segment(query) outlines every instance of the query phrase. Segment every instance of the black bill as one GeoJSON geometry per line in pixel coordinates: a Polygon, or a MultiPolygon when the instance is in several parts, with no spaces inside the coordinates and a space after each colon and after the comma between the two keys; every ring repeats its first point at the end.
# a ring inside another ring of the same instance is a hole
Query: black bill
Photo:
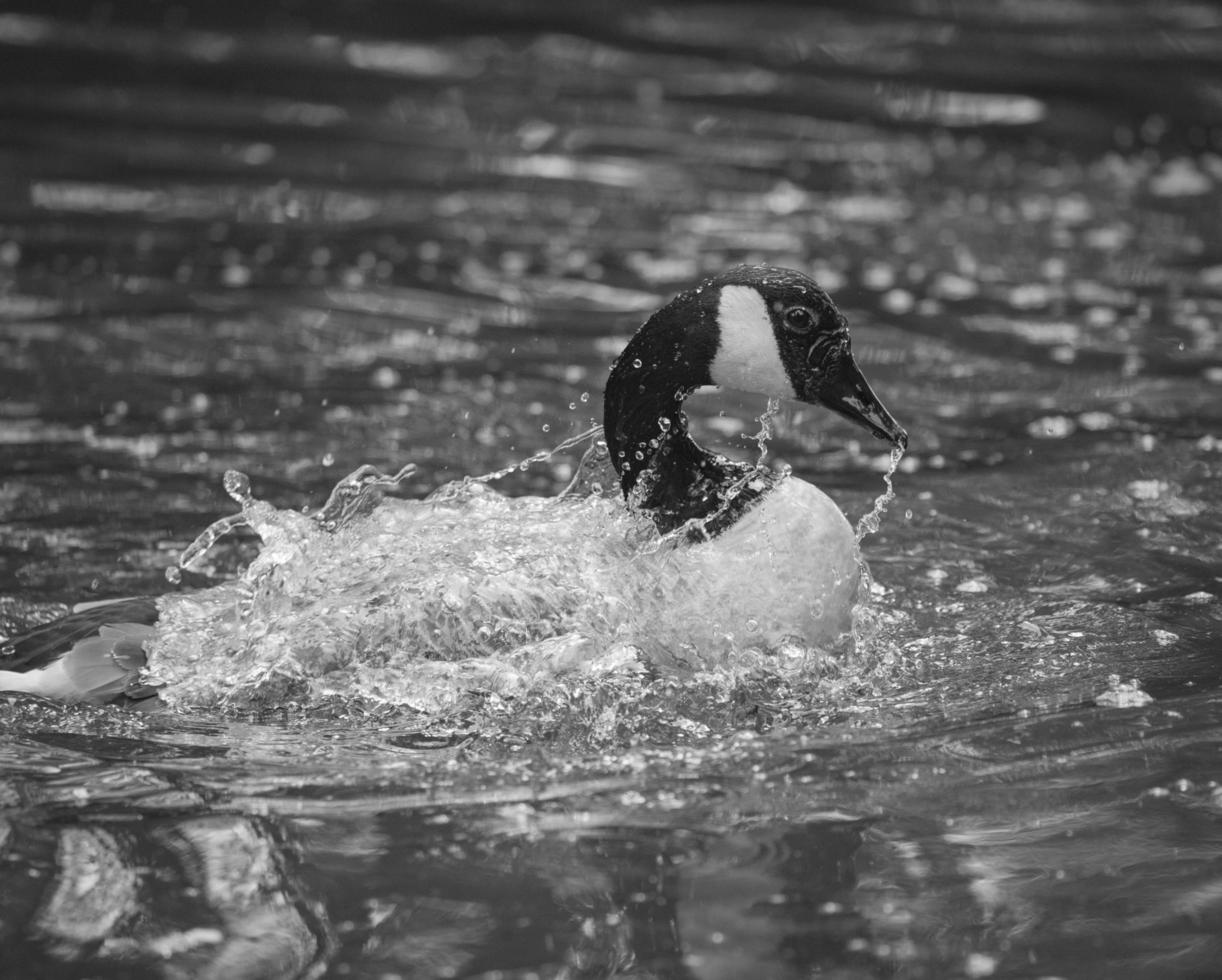
{"type": "Polygon", "coordinates": [[[813,400],[865,428],[878,437],[902,449],[907,449],[908,439],[906,431],[899,425],[878,399],[850,354],[840,360],[836,368],[819,387],[813,400]]]}

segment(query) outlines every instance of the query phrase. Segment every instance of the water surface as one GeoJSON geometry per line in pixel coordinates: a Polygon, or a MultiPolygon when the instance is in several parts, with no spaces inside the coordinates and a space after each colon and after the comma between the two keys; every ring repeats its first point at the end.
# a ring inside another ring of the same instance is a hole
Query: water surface
{"type": "MultiPolygon", "coordinates": [[[[11,633],[84,600],[170,589],[163,571],[204,526],[234,509],[221,486],[226,469],[246,471],[258,496],[283,508],[319,507],[338,478],[362,464],[417,467],[402,492],[416,498],[454,478],[500,470],[590,427],[609,361],[646,314],[673,292],[731,263],[765,261],[811,271],[846,310],[865,372],[912,437],[887,518],[863,546],[877,585],[859,658],[804,684],[682,685],[642,678],[426,722],[410,711],[343,699],[268,716],[206,711],[154,714],[0,701],[0,973],[52,977],[1044,977],[1209,977],[1219,960],[1222,547],[1222,224],[1222,13],[1210,3],[1148,3],[716,5],[395,4],[370,1],[323,5],[11,4],[0,19],[0,628],[11,633]]],[[[860,517],[881,490],[886,451],[823,412],[783,408],[768,452],[860,517]]],[[[704,441],[749,459],[764,403],[722,394],[691,402],[704,441]]],[[[556,494],[573,478],[578,456],[558,454],[496,482],[507,494],[556,494]]],[[[249,537],[221,549],[199,583],[231,575],[257,552],[249,537]]]]}

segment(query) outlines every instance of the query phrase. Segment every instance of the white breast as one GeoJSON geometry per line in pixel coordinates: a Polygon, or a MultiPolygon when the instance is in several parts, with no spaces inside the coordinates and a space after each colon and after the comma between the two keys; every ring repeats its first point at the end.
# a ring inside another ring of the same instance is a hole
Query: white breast
{"type": "MultiPolygon", "coordinates": [[[[850,630],[860,577],[860,558],[852,528],[836,504],[825,493],[800,479],[786,479],[722,535],[707,544],[678,549],[669,556],[664,573],[669,579],[666,621],[655,624],[670,649],[683,649],[683,640],[676,627],[707,644],[715,637],[726,655],[747,646],[774,647],[785,637],[796,637],[807,644],[827,648],[839,645],[850,630]]],[[[707,645],[699,654],[705,664],[716,659],[707,645]]]]}

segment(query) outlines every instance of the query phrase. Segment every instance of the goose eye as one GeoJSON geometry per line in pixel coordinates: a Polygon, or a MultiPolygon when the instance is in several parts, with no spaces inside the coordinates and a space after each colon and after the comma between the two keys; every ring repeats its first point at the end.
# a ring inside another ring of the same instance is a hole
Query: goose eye
{"type": "Polygon", "coordinates": [[[784,312],[784,322],[786,327],[797,332],[804,332],[809,331],[815,322],[810,311],[803,307],[792,307],[784,312]]]}

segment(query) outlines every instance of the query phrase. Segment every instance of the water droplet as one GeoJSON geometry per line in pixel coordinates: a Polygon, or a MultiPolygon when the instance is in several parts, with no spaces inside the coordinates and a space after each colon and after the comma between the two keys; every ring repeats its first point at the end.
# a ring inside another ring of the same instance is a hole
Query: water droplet
{"type": "Polygon", "coordinates": [[[545,423],[541,426],[541,430],[546,433],[550,431],[550,424],[545,423]]]}
{"type": "Polygon", "coordinates": [[[633,367],[638,369],[642,367],[642,361],[638,358],[633,360],[632,365],[633,367]]]}
{"type": "Polygon", "coordinates": [[[580,402],[584,404],[588,403],[590,396],[588,392],[582,392],[580,396],[580,402]]]}
{"type": "Polygon", "coordinates": [[[246,474],[235,470],[227,470],[223,477],[223,486],[228,495],[239,503],[247,503],[251,498],[250,482],[246,474]]]}
{"type": "Polygon", "coordinates": [[[644,460],[644,455],[642,451],[638,450],[634,454],[635,459],[640,460],[644,460]]]}

